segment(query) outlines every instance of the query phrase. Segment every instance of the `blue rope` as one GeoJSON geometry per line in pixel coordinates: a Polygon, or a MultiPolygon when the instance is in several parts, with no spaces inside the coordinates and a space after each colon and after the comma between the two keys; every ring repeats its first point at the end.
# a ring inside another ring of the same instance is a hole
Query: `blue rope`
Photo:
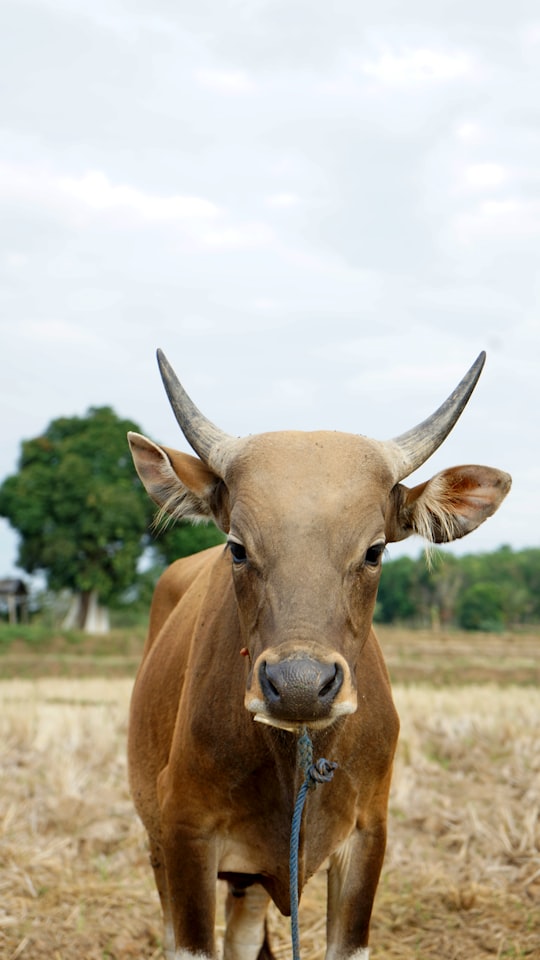
{"type": "Polygon", "coordinates": [[[308,790],[316,787],[319,783],[330,782],[338,763],[321,758],[313,764],[313,751],[312,742],[305,725],[297,744],[297,762],[304,774],[304,780],[298,793],[293,814],[291,829],[289,869],[290,873],[291,930],[293,960],[300,960],[299,928],[298,915],[299,898],[298,881],[298,862],[299,840],[303,810],[308,790]]]}

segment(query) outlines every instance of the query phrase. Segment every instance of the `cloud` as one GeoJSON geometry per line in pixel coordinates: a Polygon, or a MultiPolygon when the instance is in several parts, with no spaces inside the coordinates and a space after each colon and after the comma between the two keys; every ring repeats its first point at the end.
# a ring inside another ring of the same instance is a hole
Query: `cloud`
{"type": "Polygon", "coordinates": [[[509,238],[526,240],[540,237],[540,201],[518,197],[509,197],[500,199],[488,199],[477,204],[471,211],[454,217],[452,227],[454,235],[460,243],[467,245],[474,244],[480,239],[497,242],[502,241],[507,245],[509,238]]]}
{"type": "Polygon", "coordinates": [[[230,70],[205,68],[207,69],[200,69],[195,72],[195,78],[198,84],[213,91],[226,96],[251,94],[256,91],[257,86],[250,76],[244,70],[238,69],[230,70]]]}
{"type": "Polygon", "coordinates": [[[476,163],[466,167],[464,171],[463,178],[465,185],[474,189],[484,190],[500,186],[507,180],[508,174],[505,168],[499,163],[476,163]]]}
{"type": "MultiPolygon", "coordinates": [[[[540,256],[539,145],[537,125],[539,17],[530,4],[522,9],[498,0],[437,5],[427,0],[382,0],[368,11],[353,0],[302,0],[297,6],[276,0],[171,4],[169,0],[95,0],[26,0],[0,5],[5,50],[0,69],[5,94],[0,103],[0,319],[8,363],[3,375],[7,416],[0,475],[19,444],[55,416],[99,402],[112,403],[160,437],[164,406],[153,354],[160,344],[187,378],[198,403],[227,428],[245,433],[282,426],[330,426],[385,436],[420,420],[452,388],[482,346],[490,358],[473,404],[456,433],[457,456],[499,463],[501,445],[516,476],[516,509],[527,511],[528,530],[539,528],[519,479],[531,458],[530,411],[538,409],[538,264],[540,256]]],[[[485,535],[514,542],[503,511],[485,535]]]]}
{"type": "Polygon", "coordinates": [[[261,220],[236,218],[227,213],[225,209],[200,196],[173,194],[168,195],[146,192],[128,184],[114,183],[101,171],[90,171],[78,177],[53,174],[46,170],[5,165],[0,165],[0,198],[7,204],[17,203],[54,212],[61,219],[66,219],[79,228],[88,224],[104,222],[108,228],[113,227],[123,230],[135,227],[143,230],[151,225],[175,227],[181,243],[204,251],[253,249],[271,245],[274,235],[271,226],[261,220]]]}
{"type": "Polygon", "coordinates": [[[96,346],[99,342],[99,338],[94,332],[82,327],[74,321],[43,319],[38,321],[29,321],[26,325],[24,331],[24,338],[34,343],[41,342],[52,346],[64,348],[68,345],[85,346],[96,346]]]}
{"type": "Polygon", "coordinates": [[[447,82],[464,77],[472,72],[472,63],[470,55],[461,52],[451,53],[441,50],[427,48],[407,49],[400,53],[387,50],[374,59],[364,60],[362,64],[362,72],[382,84],[390,86],[412,86],[447,82]]]}
{"type": "Polygon", "coordinates": [[[279,378],[271,382],[270,390],[268,400],[270,404],[275,410],[286,411],[293,407],[297,410],[298,408],[309,409],[317,392],[317,386],[315,382],[306,378],[299,378],[279,378]]]}
{"type": "Polygon", "coordinates": [[[473,144],[482,140],[483,134],[481,126],[476,122],[469,120],[459,123],[455,132],[458,139],[465,142],[473,144]]]}
{"type": "Polygon", "coordinates": [[[283,209],[297,206],[300,202],[299,196],[293,193],[276,193],[270,195],[265,198],[265,204],[270,207],[283,209]]]}
{"type": "Polygon", "coordinates": [[[271,227],[263,222],[251,221],[229,226],[225,226],[213,229],[206,229],[199,238],[202,246],[208,249],[221,250],[232,250],[251,249],[270,245],[274,235],[271,227]]]}
{"type": "Polygon", "coordinates": [[[200,197],[175,195],[163,196],[144,192],[126,184],[112,184],[102,171],[92,171],[78,178],[66,177],[55,178],[53,182],[59,191],[68,195],[97,213],[109,211],[129,213],[144,222],[165,222],[215,218],[220,211],[212,202],[200,197]]]}
{"type": "Polygon", "coordinates": [[[170,195],[166,196],[153,193],[146,193],[130,185],[112,183],[103,171],[93,170],[76,177],[55,174],[45,169],[2,164],[0,168],[0,195],[7,203],[16,201],[78,213],[84,212],[98,216],[105,214],[117,215],[121,218],[129,217],[141,223],[164,222],[181,222],[191,220],[209,220],[217,217],[221,211],[216,205],[205,199],[197,196],[170,195]]]}

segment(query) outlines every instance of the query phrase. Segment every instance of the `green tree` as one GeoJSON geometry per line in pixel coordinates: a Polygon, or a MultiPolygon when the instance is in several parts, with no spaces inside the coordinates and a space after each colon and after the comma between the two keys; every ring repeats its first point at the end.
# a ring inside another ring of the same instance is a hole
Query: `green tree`
{"type": "Polygon", "coordinates": [[[376,619],[381,623],[401,622],[413,620],[418,613],[417,574],[417,567],[415,561],[405,556],[394,560],[383,563],[382,573],[378,591],[376,611],[376,619]]]}
{"type": "Polygon", "coordinates": [[[17,473],[7,478],[0,487],[0,515],[5,516],[20,536],[18,565],[29,573],[43,573],[49,590],[69,589],[79,598],[75,625],[88,630],[90,611],[95,611],[97,603],[105,605],[119,596],[136,578],[137,562],[148,541],[148,528],[152,513],[152,506],[134,471],[126,439],[127,430],[141,431],[136,423],[118,418],[110,407],[91,408],[84,417],[60,418],[51,422],[42,436],[23,442],[17,473]]]}
{"type": "Polygon", "coordinates": [[[433,550],[428,564],[422,553],[416,561],[405,557],[384,562],[376,610],[376,619],[385,622],[406,622],[437,627],[460,626],[469,629],[498,629],[502,626],[540,623],[540,548],[530,548],[516,552],[508,546],[503,546],[494,552],[457,557],[444,550],[433,550]]]}
{"type": "Polygon", "coordinates": [[[521,620],[525,622],[540,623],[540,549],[528,548],[514,555],[519,570],[520,582],[526,598],[520,610],[521,620]]]}
{"type": "Polygon", "coordinates": [[[490,582],[478,582],[466,589],[460,599],[458,610],[458,621],[460,626],[468,630],[498,630],[504,626],[504,603],[499,586],[490,582]]]}
{"type": "Polygon", "coordinates": [[[214,545],[225,542],[225,536],[213,523],[205,524],[192,524],[184,520],[166,527],[157,533],[153,546],[154,553],[164,565],[168,565],[177,559],[191,555],[214,545]]]}
{"type": "Polygon", "coordinates": [[[417,578],[416,585],[421,623],[429,625],[434,629],[445,627],[452,623],[455,617],[455,608],[457,599],[461,590],[463,577],[459,562],[453,555],[440,549],[431,549],[427,557],[423,552],[416,561],[417,578]]]}

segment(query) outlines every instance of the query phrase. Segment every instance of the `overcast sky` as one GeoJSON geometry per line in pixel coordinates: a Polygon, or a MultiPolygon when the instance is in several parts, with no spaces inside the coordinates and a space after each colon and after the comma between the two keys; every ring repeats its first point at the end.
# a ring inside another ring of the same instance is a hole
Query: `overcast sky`
{"type": "MultiPolygon", "coordinates": [[[[372,5],[349,0],[4,0],[0,6],[0,319],[2,340],[0,480],[16,470],[21,440],[39,435],[54,417],[85,413],[90,406],[110,405],[157,441],[185,448],[167,404],[155,363],[155,347],[162,347],[198,406],[224,429],[237,435],[281,428],[335,428],[387,439],[413,426],[439,406],[483,348],[488,355],[485,371],[466,411],[448,441],[414,479],[424,479],[446,466],[470,461],[501,467],[514,475],[514,489],[494,518],[455,548],[459,553],[540,545],[540,454],[540,10],[538,3],[501,0],[380,0],[372,5]]],[[[15,572],[16,537],[3,519],[0,523],[0,577],[15,572]]],[[[404,548],[416,556],[422,547],[418,539],[404,548]]]]}

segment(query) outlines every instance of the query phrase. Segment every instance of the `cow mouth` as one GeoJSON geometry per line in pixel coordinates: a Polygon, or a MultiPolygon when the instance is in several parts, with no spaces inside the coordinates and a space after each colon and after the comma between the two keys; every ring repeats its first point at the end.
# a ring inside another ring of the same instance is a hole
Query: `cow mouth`
{"type": "Polygon", "coordinates": [[[350,709],[344,709],[331,716],[316,720],[311,720],[304,722],[283,720],[272,716],[265,712],[254,712],[253,716],[253,720],[264,725],[271,726],[295,734],[299,734],[306,727],[315,731],[324,729],[332,725],[339,717],[355,712],[356,706],[350,704],[350,709]]]}

